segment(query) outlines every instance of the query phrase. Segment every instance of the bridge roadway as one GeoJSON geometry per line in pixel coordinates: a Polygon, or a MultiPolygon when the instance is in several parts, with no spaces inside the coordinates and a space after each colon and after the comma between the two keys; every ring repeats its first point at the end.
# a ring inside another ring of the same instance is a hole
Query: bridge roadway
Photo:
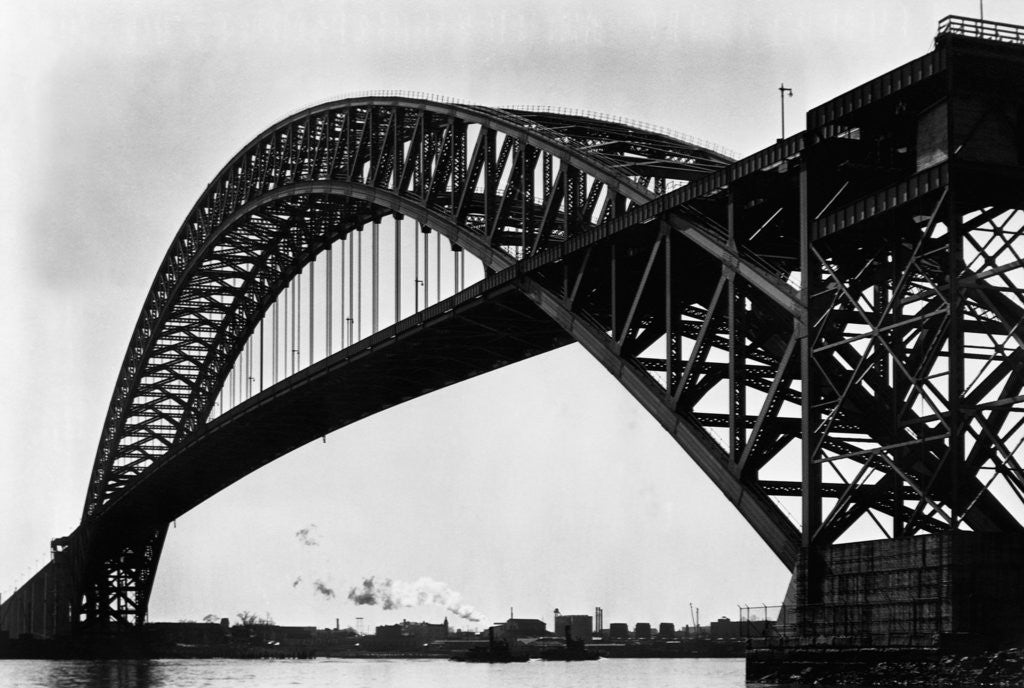
{"type": "MultiPolygon", "coordinates": [[[[556,297],[530,277],[596,245],[615,241],[620,236],[657,233],[664,222],[716,260],[700,269],[696,253],[690,268],[690,295],[706,289],[722,265],[730,266],[770,297],[788,317],[801,318],[796,291],[769,268],[737,250],[695,218],[686,204],[719,192],[743,176],[771,168],[801,151],[803,136],[794,136],[603,224],[522,261],[512,262],[506,254],[478,247],[489,263],[509,266],[453,296],[380,331],[274,385],[206,424],[156,463],[131,488],[118,495],[86,526],[89,540],[114,547],[173,520],[251,472],[301,446],[360,419],[435,390],[579,340],[684,444],[698,442],[663,405],[644,370],[626,364],[601,342],[601,332],[573,316],[556,297]]],[[[747,517],[761,520],[774,534],[765,538],[784,562],[792,567],[798,557],[798,535],[791,525],[761,512],[754,505],[764,498],[747,492],[710,451],[697,462],[747,517]]],[[[430,218],[435,229],[446,225],[442,217],[430,218]]],[[[472,247],[474,239],[462,233],[459,240],[472,247]]],[[[383,202],[385,195],[376,193],[365,200],[383,202]]],[[[69,539],[80,542],[85,534],[77,530],[69,539]]],[[[404,212],[415,212],[413,207],[399,206],[404,212]]]]}
{"type": "MultiPolygon", "coordinates": [[[[131,488],[109,504],[92,526],[97,529],[109,529],[123,536],[126,523],[146,532],[177,518],[227,486],[278,457],[360,419],[449,385],[573,342],[570,336],[517,289],[514,269],[477,284],[300,371],[217,417],[166,455],[131,488]]],[[[345,456],[342,448],[339,461],[357,459],[345,456]]]]}
{"type": "MultiPolygon", "coordinates": [[[[753,525],[786,564],[792,566],[798,555],[798,533],[764,494],[737,480],[735,468],[722,460],[720,449],[700,434],[697,423],[681,421],[643,367],[623,361],[598,322],[608,313],[591,313],[592,321],[574,314],[561,298],[531,277],[552,269],[598,245],[614,243],[624,236],[641,247],[662,231],[674,231],[705,250],[691,255],[682,290],[692,298],[705,302],[723,264],[730,266],[774,301],[785,319],[800,316],[795,291],[768,267],[743,255],[699,220],[685,203],[719,192],[739,175],[776,165],[799,151],[799,137],[793,137],[673,194],[670,203],[640,204],[620,217],[517,263],[436,216],[426,217],[436,229],[453,235],[488,264],[507,267],[471,287],[353,345],[271,387],[201,427],[155,463],[128,490],[124,490],[62,542],[73,553],[92,551],[94,556],[117,551],[126,542],[139,541],[260,466],[352,422],[430,391],[575,341],[581,341],[674,436],[753,525]]],[[[365,201],[414,214],[416,209],[380,190],[354,190],[366,196],[365,201]]]]}
{"type": "MultiPolygon", "coordinates": [[[[141,622],[168,521],[253,469],[334,428],[427,391],[572,341],[565,309],[534,283],[524,297],[524,268],[507,251],[547,249],[591,228],[594,214],[614,216],[654,196],[666,183],[650,174],[689,180],[721,165],[725,158],[684,141],[618,124],[568,116],[511,112],[390,97],[371,97],[313,108],[268,129],[231,161],[196,204],[171,247],[141,315],[108,413],[81,526],[69,537],[56,540],[57,561],[71,561],[72,590],[88,590],[80,618],[93,625],[111,620],[141,622]],[[209,423],[202,416],[247,335],[286,283],[317,253],[357,226],[389,214],[410,216],[474,255],[498,275],[332,357],[209,423]],[[471,159],[466,159],[466,124],[481,127],[471,159]],[[588,151],[595,137],[609,139],[601,152],[588,151]],[[534,175],[543,179],[535,205],[534,175]],[[412,136],[409,150],[402,149],[402,136],[412,136]],[[350,213],[338,223],[335,209],[350,213]]],[[[795,531],[773,539],[794,558],[795,531]]],[[[635,259],[623,261],[622,276],[639,273],[635,259]]],[[[536,267],[560,260],[562,250],[530,265],[536,267]]],[[[6,602],[6,611],[34,607],[6,602]]]]}

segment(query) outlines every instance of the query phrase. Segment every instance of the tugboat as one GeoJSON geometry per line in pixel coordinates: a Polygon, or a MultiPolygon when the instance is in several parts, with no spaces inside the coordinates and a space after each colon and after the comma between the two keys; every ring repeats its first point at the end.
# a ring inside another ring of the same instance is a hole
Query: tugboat
{"type": "Polygon", "coordinates": [[[463,653],[450,656],[450,661],[482,663],[498,663],[525,662],[529,660],[529,656],[524,653],[513,652],[507,640],[495,640],[493,627],[489,629],[488,645],[470,648],[463,653]]]}
{"type": "Polygon", "coordinates": [[[572,661],[595,660],[599,659],[598,651],[586,649],[584,639],[572,639],[570,625],[565,625],[565,648],[551,648],[541,653],[540,657],[542,660],[559,661],[572,661]]]}

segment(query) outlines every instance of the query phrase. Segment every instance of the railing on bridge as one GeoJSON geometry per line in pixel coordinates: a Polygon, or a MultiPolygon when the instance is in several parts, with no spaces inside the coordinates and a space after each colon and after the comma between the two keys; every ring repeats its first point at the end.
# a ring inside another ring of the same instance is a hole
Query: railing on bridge
{"type": "Polygon", "coordinates": [[[954,15],[949,15],[940,20],[938,30],[938,36],[947,35],[955,35],[1014,44],[1024,45],[1024,27],[1012,24],[954,15]]]}

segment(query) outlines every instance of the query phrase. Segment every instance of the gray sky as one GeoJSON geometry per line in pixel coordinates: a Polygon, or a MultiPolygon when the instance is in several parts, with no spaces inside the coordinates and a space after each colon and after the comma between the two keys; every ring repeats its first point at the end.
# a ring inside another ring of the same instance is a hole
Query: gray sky
{"type": "MultiPolygon", "coordinates": [[[[492,105],[541,104],[589,109],[651,122],[714,141],[743,155],[769,145],[779,133],[778,83],[795,89],[786,104],[789,134],[799,129],[806,109],[930,50],[937,20],[948,14],[977,15],[977,0],[652,1],[492,2],[89,2],[0,4],[0,324],[0,593],[6,597],[47,559],[49,539],[77,526],[104,413],[138,312],[160,260],[191,204],[224,163],[262,129],[291,112],[356,90],[387,89],[426,91],[492,105]]],[[[167,540],[150,610],[152,621],[269,611],[281,624],[390,623],[402,618],[440,620],[445,611],[430,607],[387,612],[347,603],[343,593],[366,576],[444,581],[492,620],[515,614],[550,619],[551,609],[584,614],[604,606],[606,621],[688,621],[691,601],[706,619],[735,612],[736,603],[778,603],[789,575],[734,510],[674,443],[592,359],[571,347],[430,395],[361,422],[263,468],[179,520],[167,540]],[[316,594],[309,582],[319,579],[340,593],[333,601],[316,594]],[[313,524],[318,546],[303,545],[295,533],[313,524]]],[[[987,0],[986,18],[1024,24],[1024,2],[987,0]]]]}

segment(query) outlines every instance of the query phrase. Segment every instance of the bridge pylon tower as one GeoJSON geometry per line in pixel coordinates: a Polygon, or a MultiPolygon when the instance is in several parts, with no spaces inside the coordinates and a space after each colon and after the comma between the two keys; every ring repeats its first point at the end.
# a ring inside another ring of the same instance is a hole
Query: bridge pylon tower
{"type": "Polygon", "coordinates": [[[1016,582],[1024,571],[1024,536],[1021,525],[1024,478],[1020,468],[1022,382],[1020,325],[1024,320],[1024,199],[1021,194],[1022,134],[1020,86],[1024,84],[1024,34],[1019,27],[949,16],[941,22],[934,51],[810,111],[798,179],[800,206],[801,309],[807,315],[799,346],[802,386],[801,554],[789,595],[788,632],[804,637],[849,636],[902,645],[961,635],[1002,639],[1020,632],[1024,602],[1016,582]]]}

